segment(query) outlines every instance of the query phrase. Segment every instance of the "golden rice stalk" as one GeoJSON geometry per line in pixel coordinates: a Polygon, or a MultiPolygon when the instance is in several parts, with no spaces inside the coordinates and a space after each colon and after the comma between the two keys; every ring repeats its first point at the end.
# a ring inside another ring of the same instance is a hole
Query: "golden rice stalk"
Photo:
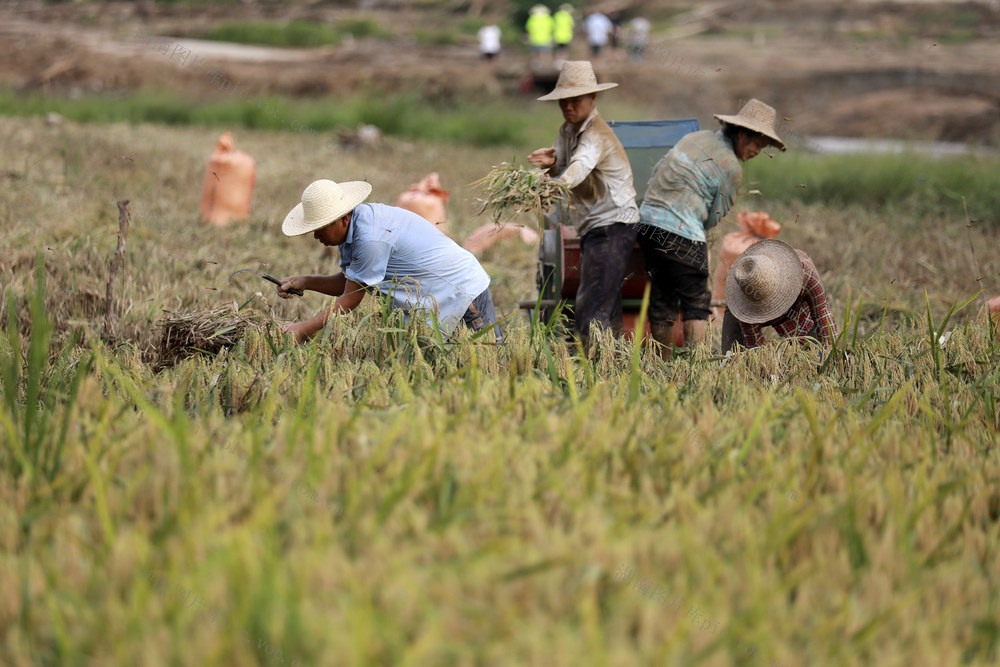
{"type": "Polygon", "coordinates": [[[156,370],[161,370],[198,353],[214,355],[223,349],[236,345],[250,329],[264,333],[272,320],[268,316],[253,310],[238,311],[233,303],[228,305],[185,313],[169,313],[156,324],[162,331],[156,370]]]}
{"type": "Polygon", "coordinates": [[[482,188],[483,198],[479,200],[482,204],[478,215],[488,212],[493,221],[498,224],[504,219],[508,219],[520,213],[539,213],[547,209],[558,201],[563,201],[568,197],[569,186],[564,182],[547,178],[545,170],[534,167],[522,167],[505,162],[493,167],[487,176],[473,183],[482,188]]]}

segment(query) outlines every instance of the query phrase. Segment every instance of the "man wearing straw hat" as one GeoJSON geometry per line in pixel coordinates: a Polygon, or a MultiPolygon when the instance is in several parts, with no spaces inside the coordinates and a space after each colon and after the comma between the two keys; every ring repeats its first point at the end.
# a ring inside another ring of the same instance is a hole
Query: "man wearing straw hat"
{"type": "Polygon", "coordinates": [[[644,254],[651,286],[649,321],[654,339],[661,344],[661,354],[665,359],[671,357],[674,338],[674,326],[679,310],[683,313],[685,343],[690,346],[704,341],[710,305],[707,232],[727,214],[742,183],[742,164],[771,144],[784,151],[785,145],[775,131],[775,109],[753,98],[735,115],[715,115],[723,124],[719,131],[704,130],[687,134],[654,166],[640,211],[639,242],[644,254]]]}
{"type": "MultiPolygon", "coordinates": [[[[365,201],[371,193],[372,185],[362,181],[339,183],[326,179],[313,182],[302,193],[301,201],[285,218],[281,229],[286,236],[297,236],[312,232],[316,240],[326,246],[339,246],[342,272],[335,275],[294,276],[284,279],[278,289],[278,296],[289,299],[293,290],[310,290],[337,297],[335,303],[308,320],[287,326],[286,331],[293,334],[299,343],[322,329],[331,315],[350,312],[360,304],[367,290],[381,292],[394,308],[402,309],[408,318],[418,312],[432,327],[436,321],[443,333],[450,334],[460,321],[476,332],[494,324],[497,318],[489,288],[490,279],[473,255],[459,246],[422,217],[400,208],[365,201]]],[[[494,330],[498,343],[503,338],[497,325],[494,330]]]]}
{"type": "Polygon", "coordinates": [[[580,237],[580,281],[574,309],[574,328],[584,343],[588,343],[592,324],[620,333],[622,326],[621,286],[627,262],[635,245],[635,223],[638,217],[631,167],[623,146],[595,108],[596,93],[616,87],[617,83],[598,84],[590,61],[567,61],[563,66],[554,91],[537,99],[542,101],[557,100],[565,121],[560,129],[554,146],[537,150],[527,157],[533,165],[549,169],[549,174],[569,184],[571,189],[565,215],[580,237]]]}
{"type": "Polygon", "coordinates": [[[722,352],[733,349],[737,343],[746,348],[753,348],[764,344],[763,327],[772,326],[780,337],[810,337],[818,339],[823,345],[830,345],[837,335],[836,324],[819,274],[809,255],[777,239],[764,239],[747,248],[735,260],[727,276],[726,289],[727,308],[723,323],[722,340],[722,352]]]}

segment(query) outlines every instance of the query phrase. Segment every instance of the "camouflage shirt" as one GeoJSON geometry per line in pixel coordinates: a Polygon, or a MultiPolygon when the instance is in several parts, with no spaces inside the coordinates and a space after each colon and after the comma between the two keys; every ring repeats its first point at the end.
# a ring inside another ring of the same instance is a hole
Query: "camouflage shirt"
{"type": "Polygon", "coordinates": [[[641,222],[670,232],[693,241],[706,242],[706,231],[715,226],[729,211],[742,181],[742,167],[729,140],[719,131],[704,130],[687,134],[656,164],[650,177],[644,200],[639,212],[641,222]]]}

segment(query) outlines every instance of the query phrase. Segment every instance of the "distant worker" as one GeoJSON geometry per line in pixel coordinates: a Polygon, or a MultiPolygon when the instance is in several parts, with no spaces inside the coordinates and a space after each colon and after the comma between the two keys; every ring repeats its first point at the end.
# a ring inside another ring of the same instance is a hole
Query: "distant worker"
{"type": "Polygon", "coordinates": [[[651,289],[648,315],[653,338],[662,345],[660,353],[664,359],[671,357],[675,336],[674,327],[679,310],[683,312],[685,345],[693,345],[705,340],[710,303],[707,233],[727,214],[742,183],[743,173],[741,163],[753,158],[766,147],[773,145],[784,151],[786,146],[775,131],[775,109],[753,98],[735,116],[715,115],[722,124],[720,131],[703,130],[687,134],[654,166],[640,211],[639,243],[643,250],[651,289]]]}
{"type": "Polygon", "coordinates": [[[598,84],[590,61],[567,61],[563,66],[554,91],[537,99],[542,101],[557,100],[564,119],[553,147],[538,149],[528,156],[528,162],[547,171],[549,175],[565,182],[571,187],[569,200],[563,211],[580,238],[580,279],[574,310],[574,328],[585,346],[589,345],[592,326],[610,329],[616,334],[622,333],[621,288],[628,260],[635,246],[637,211],[631,166],[623,146],[595,107],[596,93],[618,86],[614,83],[598,84]]]}
{"type": "Polygon", "coordinates": [[[496,57],[499,53],[501,49],[501,30],[496,24],[489,24],[480,28],[478,32],[479,48],[482,55],[485,59],[490,60],[496,57]]]}
{"type": "Polygon", "coordinates": [[[544,5],[538,4],[531,8],[529,17],[526,23],[526,29],[528,34],[534,61],[537,63],[540,59],[551,53],[553,41],[554,23],[549,8],[544,5]]]}
{"type": "Polygon", "coordinates": [[[592,57],[596,58],[600,56],[602,50],[608,43],[610,37],[614,30],[614,26],[610,19],[605,15],[599,12],[596,12],[589,15],[585,20],[585,28],[592,57]]]}
{"type": "Polygon", "coordinates": [[[612,50],[618,51],[622,41],[622,26],[624,18],[622,10],[614,10],[609,12],[608,17],[612,24],[612,29],[610,33],[610,41],[612,50]]]}
{"type": "Polygon", "coordinates": [[[573,39],[575,23],[573,16],[573,6],[567,3],[560,6],[554,17],[555,65],[558,69],[565,61],[569,52],[569,47],[573,39]]]}
{"type": "Polygon", "coordinates": [[[762,328],[772,326],[780,337],[812,337],[824,345],[831,345],[837,334],[836,323],[827,298],[827,294],[815,265],[808,254],[776,239],[763,239],[746,249],[734,262],[726,281],[727,308],[723,323],[722,348],[724,354],[739,344],[747,349],[765,344],[762,328]]]}
{"type": "Polygon", "coordinates": [[[640,61],[644,58],[648,45],[651,26],[650,22],[646,19],[642,17],[635,17],[628,23],[627,40],[627,45],[629,57],[632,61],[640,61]]]}

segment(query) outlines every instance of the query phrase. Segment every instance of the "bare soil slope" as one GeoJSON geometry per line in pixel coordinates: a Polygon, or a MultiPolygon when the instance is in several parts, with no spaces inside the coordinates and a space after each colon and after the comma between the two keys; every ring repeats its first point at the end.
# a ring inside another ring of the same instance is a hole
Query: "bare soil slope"
{"type": "MultiPolygon", "coordinates": [[[[622,53],[609,53],[596,62],[600,78],[622,83],[616,93],[661,117],[695,116],[709,124],[713,113],[733,111],[741,100],[757,96],[777,106],[787,128],[801,134],[937,139],[997,145],[1000,134],[1000,5],[963,3],[762,3],[713,3],[660,24],[645,60],[631,63],[622,53]]],[[[465,98],[486,103],[500,96],[517,96],[530,72],[527,56],[513,46],[494,64],[480,60],[471,37],[462,32],[456,45],[436,46],[414,37],[421,30],[455,29],[466,15],[446,10],[378,9],[361,10],[332,5],[241,6],[203,7],[123,3],[53,5],[36,3],[7,3],[0,7],[0,84],[53,91],[124,91],[141,87],[166,88],[194,98],[225,94],[207,77],[142,43],[151,35],[161,35],[170,43],[180,43],[214,69],[252,94],[276,92],[296,96],[342,96],[363,92],[412,90],[439,103],[465,98]],[[331,24],[362,16],[376,21],[394,36],[390,39],[352,39],[336,47],[283,49],[199,41],[194,38],[210,24],[237,19],[303,19],[331,24]]],[[[571,58],[589,58],[582,36],[576,38],[571,58]]],[[[655,17],[668,3],[645,3],[645,10],[655,17]]]]}

